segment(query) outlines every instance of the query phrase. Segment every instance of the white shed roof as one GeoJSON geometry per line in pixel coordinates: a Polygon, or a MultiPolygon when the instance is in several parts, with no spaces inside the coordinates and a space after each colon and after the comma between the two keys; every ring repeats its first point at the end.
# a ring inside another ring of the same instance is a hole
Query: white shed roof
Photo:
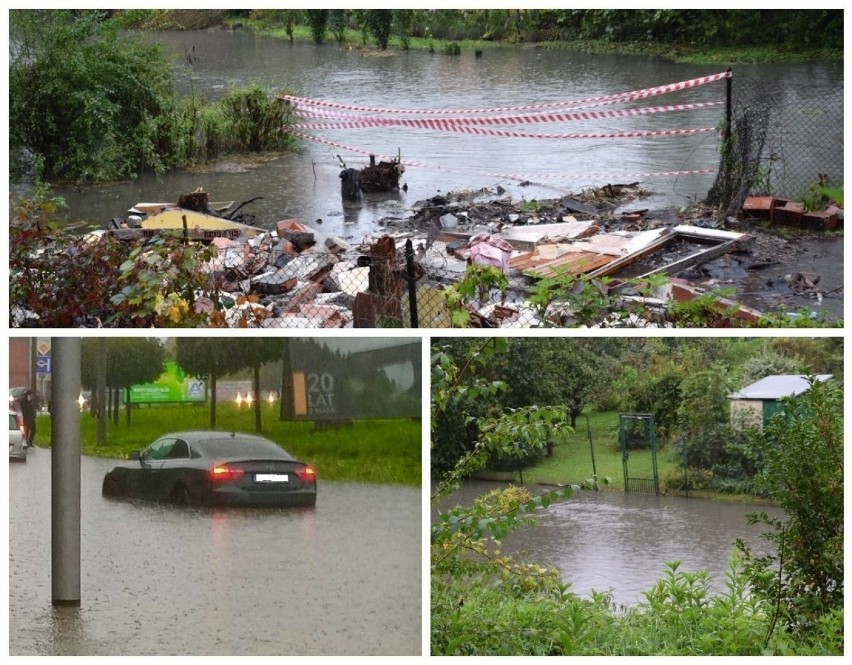
{"type": "MultiPolygon", "coordinates": [[[[786,397],[801,395],[809,389],[808,377],[804,375],[770,375],[742,389],[738,392],[730,395],[730,399],[752,399],[756,400],[767,399],[780,399],[786,397]]],[[[814,376],[819,381],[825,381],[832,378],[832,374],[823,374],[814,376]]]]}

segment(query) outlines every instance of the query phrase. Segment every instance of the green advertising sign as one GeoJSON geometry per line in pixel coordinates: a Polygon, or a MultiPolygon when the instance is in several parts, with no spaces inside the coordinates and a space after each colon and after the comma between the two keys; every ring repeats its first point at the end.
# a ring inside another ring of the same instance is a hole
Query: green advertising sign
{"type": "Polygon", "coordinates": [[[174,361],[164,363],[164,371],[158,380],[153,383],[132,386],[128,391],[128,403],[133,404],[200,402],[205,402],[207,398],[207,386],[204,380],[187,376],[183,370],[174,361]]]}

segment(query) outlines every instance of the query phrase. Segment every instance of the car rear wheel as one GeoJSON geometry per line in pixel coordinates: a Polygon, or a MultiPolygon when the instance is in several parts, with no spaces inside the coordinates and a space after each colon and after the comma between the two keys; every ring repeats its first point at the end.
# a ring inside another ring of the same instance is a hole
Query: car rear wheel
{"type": "Polygon", "coordinates": [[[181,483],[174,486],[170,494],[170,501],[177,505],[188,505],[190,498],[190,492],[184,484],[181,483]]]}
{"type": "Polygon", "coordinates": [[[106,478],[103,483],[102,488],[102,496],[109,497],[119,497],[123,495],[122,489],[117,481],[113,478],[106,478]]]}

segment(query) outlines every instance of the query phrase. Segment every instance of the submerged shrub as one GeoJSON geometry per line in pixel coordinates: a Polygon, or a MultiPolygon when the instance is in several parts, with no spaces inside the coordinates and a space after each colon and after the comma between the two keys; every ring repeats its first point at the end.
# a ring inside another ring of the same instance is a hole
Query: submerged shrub
{"type": "Polygon", "coordinates": [[[38,160],[42,177],[49,181],[92,183],[134,178],[144,168],[159,174],[225,153],[285,149],[293,143],[286,129],[291,117],[290,105],[254,85],[228,93],[220,102],[209,102],[199,96],[179,98],[173,90],[173,69],[158,45],[146,44],[117,28],[101,11],[19,10],[11,12],[12,55],[9,68],[10,152],[22,162],[38,160]]]}
{"type": "Polygon", "coordinates": [[[149,126],[149,119],[161,115],[164,103],[173,95],[171,87],[171,69],[157,45],[148,45],[110,28],[101,11],[73,12],[66,10],[19,10],[11,13],[13,50],[9,68],[10,149],[41,157],[45,178],[81,182],[95,182],[131,177],[143,163],[143,156],[152,152],[145,143],[151,137],[139,128],[149,126]]]}

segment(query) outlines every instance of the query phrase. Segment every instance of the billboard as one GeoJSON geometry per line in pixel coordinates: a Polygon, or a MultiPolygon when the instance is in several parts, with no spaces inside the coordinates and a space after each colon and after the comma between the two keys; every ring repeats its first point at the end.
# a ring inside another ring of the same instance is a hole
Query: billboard
{"type": "Polygon", "coordinates": [[[207,401],[207,386],[205,380],[186,375],[176,362],[169,361],[164,364],[163,372],[157,381],[147,384],[133,385],[127,392],[127,402],[131,404],[176,403],[202,403],[207,401]]]}
{"type": "Polygon", "coordinates": [[[292,417],[315,421],[342,421],[369,418],[408,418],[421,416],[421,340],[399,338],[383,340],[383,345],[370,348],[359,348],[353,343],[298,339],[290,340],[289,373],[292,399],[290,405],[292,417]]]}

